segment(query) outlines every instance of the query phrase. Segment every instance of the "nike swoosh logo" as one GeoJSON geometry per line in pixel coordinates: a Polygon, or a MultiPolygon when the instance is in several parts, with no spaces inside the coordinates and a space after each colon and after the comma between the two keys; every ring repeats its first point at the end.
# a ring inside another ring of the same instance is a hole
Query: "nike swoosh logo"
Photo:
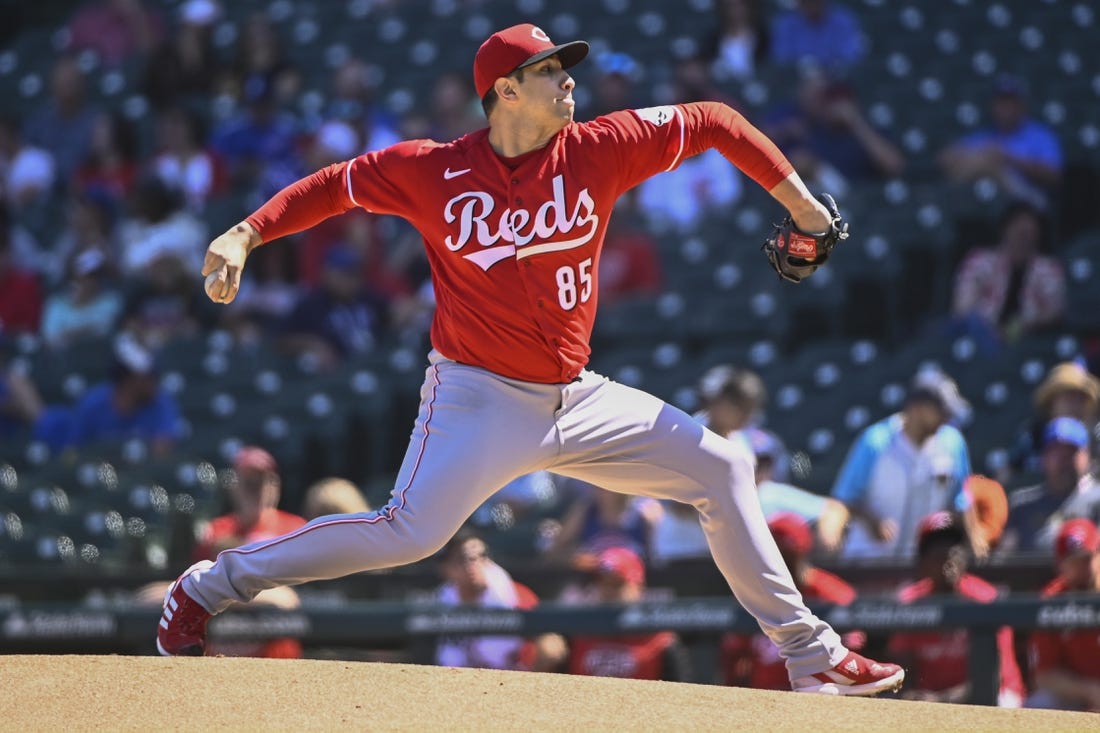
{"type": "Polygon", "coordinates": [[[446,180],[450,180],[466,173],[470,172],[470,168],[452,171],[448,167],[443,174],[443,178],[446,180]]]}

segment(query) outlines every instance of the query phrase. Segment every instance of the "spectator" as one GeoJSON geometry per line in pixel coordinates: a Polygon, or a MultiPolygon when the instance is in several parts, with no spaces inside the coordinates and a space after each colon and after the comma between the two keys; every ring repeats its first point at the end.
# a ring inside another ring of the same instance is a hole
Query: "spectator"
{"type": "Polygon", "coordinates": [[[194,560],[213,559],[222,551],[277,537],[303,526],[307,521],[301,517],[278,509],[281,493],[281,479],[277,463],[270,453],[258,446],[245,446],[236,453],[233,463],[233,477],[229,484],[229,493],[232,509],[229,513],[214,518],[203,530],[202,537],[194,551],[194,560]]]}
{"type": "Polygon", "coordinates": [[[326,106],[326,121],[338,121],[355,126],[357,135],[362,142],[361,148],[355,154],[384,148],[401,140],[396,119],[375,102],[376,81],[382,74],[378,68],[368,65],[361,59],[352,57],[344,61],[334,69],[330,84],[331,90],[326,106]]]}
{"type": "MultiPolygon", "coordinates": [[[[638,188],[638,210],[644,215],[650,226],[658,231],[672,229],[679,232],[691,231],[714,212],[725,211],[742,196],[742,176],[718,150],[712,148],[681,162],[677,167],[647,179],[638,188]]],[[[678,98],[676,102],[686,101],[678,98]]]]}
{"type": "Polygon", "coordinates": [[[276,97],[275,80],[258,72],[244,79],[241,95],[244,108],[214,128],[211,143],[214,150],[226,163],[230,180],[233,186],[264,196],[279,190],[303,173],[303,165],[298,153],[298,126],[295,117],[280,111],[276,97]]]}
{"type": "Polygon", "coordinates": [[[451,72],[443,74],[437,78],[433,86],[431,96],[431,114],[430,129],[425,137],[440,141],[449,141],[485,126],[485,121],[479,100],[467,73],[451,72]]]}
{"type": "MultiPolygon", "coordinates": [[[[766,20],[759,0],[720,0],[716,3],[717,27],[704,45],[704,53],[715,77],[721,80],[733,79],[744,80],[752,78],[759,67],[765,64],[768,58],[770,39],[766,20]]],[[[707,97],[690,97],[694,99],[702,99],[707,97]]]]}
{"type": "Polygon", "coordinates": [[[1068,417],[1058,417],[1049,422],[1044,433],[1042,456],[1042,481],[1037,485],[1012,491],[1009,495],[1009,517],[1000,549],[1004,553],[1023,552],[1050,552],[1060,525],[1066,517],[1066,509],[1076,496],[1086,494],[1097,484],[1089,472],[1090,456],[1090,436],[1088,428],[1081,421],[1068,417]]]}
{"type": "MultiPolygon", "coordinates": [[[[703,407],[694,417],[717,434],[732,440],[740,441],[749,448],[747,441],[747,429],[761,425],[764,420],[764,411],[767,401],[767,391],[763,380],[754,372],[729,365],[718,365],[708,370],[700,379],[698,391],[703,407]]],[[[776,437],[779,442],[772,469],[772,479],[784,481],[789,474],[789,457],[780,440],[776,437]]]]}
{"type": "Polygon", "coordinates": [[[1008,502],[1006,493],[1002,485],[994,479],[974,473],[964,481],[962,494],[965,507],[962,517],[971,549],[976,559],[983,562],[997,548],[1004,533],[1008,517],[1008,502]]]}
{"type": "MultiPolygon", "coordinates": [[[[806,601],[848,606],[857,598],[855,589],[839,577],[808,562],[814,543],[809,525],[798,514],[781,513],[771,516],[768,525],[798,589],[806,601]]],[[[742,634],[728,634],[723,637],[721,655],[723,684],[771,690],[790,690],[790,679],[784,659],[780,656],[778,648],[768,637],[761,633],[752,635],[742,634]]],[[[846,648],[858,651],[866,644],[865,633],[856,631],[843,635],[846,648]]]]}
{"type": "Polygon", "coordinates": [[[76,190],[94,189],[98,193],[105,194],[120,204],[128,200],[134,188],[138,174],[138,140],[136,127],[119,113],[99,115],[94,125],[88,153],[76,171],[73,183],[76,190]]]}
{"type": "Polygon", "coordinates": [[[205,134],[203,124],[197,115],[180,107],[165,109],[158,117],[156,128],[156,153],[151,162],[151,168],[162,182],[174,192],[181,196],[190,210],[197,213],[202,212],[211,196],[221,192],[224,187],[224,173],[218,160],[205,143],[205,134]]]}
{"type": "Polygon", "coordinates": [[[850,514],[846,506],[835,498],[818,495],[774,479],[775,464],[784,449],[779,440],[769,432],[754,428],[745,432],[756,459],[755,479],[763,513],[768,518],[784,515],[795,515],[814,529],[817,541],[826,552],[835,553],[840,549],[850,514]]]}
{"type": "Polygon", "coordinates": [[[993,247],[976,247],[968,253],[957,273],[954,286],[952,312],[955,331],[969,333],[987,352],[996,353],[1002,344],[1015,342],[1023,336],[1059,325],[1065,313],[1067,282],[1061,263],[1056,258],[1041,254],[1045,240],[1046,218],[1030,204],[1018,202],[1009,206],[1001,216],[999,239],[993,247]]]}
{"type": "MultiPolygon", "coordinates": [[[[484,608],[529,609],[537,606],[538,600],[531,590],[514,581],[509,574],[489,557],[488,546],[481,537],[469,530],[461,530],[444,547],[441,558],[440,570],[445,582],[436,595],[438,602],[447,606],[472,606],[484,608]]],[[[521,637],[511,636],[480,636],[476,637],[445,637],[439,641],[435,655],[436,663],[442,666],[514,670],[531,669],[536,666],[536,648],[521,637]]]]}
{"type": "Polygon", "coordinates": [[[699,521],[698,511],[692,505],[671,501],[662,501],[660,505],[662,510],[654,524],[650,545],[650,562],[652,566],[663,567],[670,563],[687,560],[708,560],[710,556],[709,546],[699,521]]]}
{"type": "Polygon", "coordinates": [[[784,152],[801,175],[839,196],[855,183],[901,175],[905,165],[904,155],[885,135],[868,122],[861,108],[853,88],[814,67],[802,71],[794,99],[771,110],[762,122],[762,128],[784,152]]]}
{"type": "Polygon", "coordinates": [[[637,83],[642,79],[644,70],[633,57],[625,53],[608,51],[600,54],[595,58],[597,75],[594,83],[591,102],[587,105],[592,118],[617,110],[633,108],[644,106],[636,87],[637,83]]]}
{"type": "Polygon", "coordinates": [[[98,250],[109,256],[105,269],[107,273],[113,276],[117,274],[117,256],[119,245],[116,233],[119,209],[116,203],[108,194],[94,190],[76,191],[69,196],[65,210],[65,218],[48,258],[44,259],[43,270],[51,286],[58,287],[67,276],[69,263],[78,255],[87,250],[98,250]]]}
{"type": "Polygon", "coordinates": [[[278,329],[280,324],[290,317],[302,296],[303,289],[297,276],[295,264],[296,253],[293,248],[265,248],[258,248],[250,254],[250,268],[244,275],[238,295],[221,316],[221,323],[236,335],[237,339],[243,342],[253,342],[271,337],[278,329]]]}
{"type": "Polygon", "coordinates": [[[852,447],[839,472],[832,491],[833,497],[845,503],[853,518],[842,552],[845,559],[873,557],[910,557],[914,550],[917,524],[922,517],[936,511],[958,508],[963,482],[972,472],[965,438],[950,422],[962,420],[970,410],[951,377],[937,370],[922,370],[915,378],[901,410],[863,430],[852,447]]]}
{"type": "Polygon", "coordinates": [[[32,111],[24,123],[24,138],[27,144],[44,149],[52,155],[57,166],[57,178],[68,183],[80,164],[88,155],[99,111],[87,102],[86,78],[75,58],[69,55],[63,55],[55,62],[51,73],[50,100],[32,111]]]}
{"type": "Polygon", "coordinates": [[[187,276],[196,280],[201,269],[207,237],[206,225],[192,213],[182,207],[182,199],[157,177],[148,175],[138,183],[133,192],[130,216],[122,221],[119,228],[120,264],[124,276],[149,279],[149,270],[157,260],[171,259],[177,261],[187,276]]]}
{"type": "Polygon", "coordinates": [[[662,512],[661,504],[654,499],[632,496],[610,491],[588,484],[582,484],[582,493],[571,504],[562,518],[559,530],[555,534],[546,551],[551,558],[578,557],[594,558],[605,549],[616,547],[626,548],[643,558],[648,557],[655,525],[659,523],[662,512]]]}
{"type": "Polygon", "coordinates": [[[1040,208],[1046,208],[1051,194],[1061,181],[1063,162],[1061,146],[1056,134],[1043,123],[1029,116],[1027,105],[1027,91],[1022,79],[1003,74],[995,79],[990,106],[990,125],[963,137],[941,152],[938,159],[943,172],[951,181],[969,181],[989,177],[1010,197],[1027,201],[1040,208]]]}
{"type": "MultiPolygon", "coordinates": [[[[1032,633],[1029,646],[1029,656],[1034,690],[1025,705],[1031,708],[1049,708],[1100,712],[1100,637],[1094,628],[1040,630],[1032,633]]],[[[1095,524],[1083,519],[1074,519],[1063,524],[1057,536],[1054,552],[1059,576],[1042,591],[1043,598],[1051,598],[1068,593],[1100,593],[1100,533],[1095,524]]]]}
{"type": "Polygon", "coordinates": [[[8,343],[2,332],[0,332],[0,438],[5,445],[14,444],[18,438],[32,435],[40,429],[40,420],[47,409],[31,376],[24,371],[9,365],[7,357],[8,343]]]}
{"type": "MultiPolygon", "coordinates": [[[[603,677],[675,681],[690,681],[691,675],[686,652],[675,633],[665,631],[652,633],[603,637],[593,636],[575,636],[568,639],[569,650],[567,668],[570,674],[603,677]]],[[[642,600],[645,592],[645,568],[641,558],[634,552],[624,547],[613,547],[600,551],[593,564],[595,575],[594,599],[600,603],[635,604],[642,600]]]]}
{"type": "Polygon", "coordinates": [[[742,106],[738,99],[732,95],[722,86],[717,83],[705,58],[699,55],[695,55],[676,60],[672,81],[666,93],[662,93],[661,103],[672,103],[703,100],[721,102],[736,109],[742,106]]]}
{"type": "Polygon", "coordinates": [[[43,302],[38,277],[34,273],[24,269],[16,264],[12,233],[13,228],[8,207],[0,202],[0,333],[10,334],[21,333],[34,333],[38,332],[43,302]]]}
{"type": "Polygon", "coordinates": [[[122,310],[122,296],[117,290],[104,284],[106,257],[102,251],[97,249],[87,249],[75,256],[71,263],[67,289],[53,293],[46,301],[41,329],[42,340],[51,348],[60,349],[85,339],[106,337],[115,325],[122,310]]]}
{"type": "MultiPolygon", "coordinates": [[[[982,603],[994,603],[998,596],[997,590],[984,580],[967,572],[967,538],[961,522],[949,512],[941,511],[922,518],[917,531],[917,580],[898,591],[899,603],[910,604],[930,597],[950,595],[982,603]]],[[[901,632],[893,634],[889,643],[890,650],[910,672],[901,697],[932,702],[973,703],[970,675],[969,633],[965,628],[947,631],[901,632]]],[[[1024,695],[1023,679],[1016,660],[1012,628],[1005,626],[997,630],[998,668],[987,671],[999,680],[998,706],[1020,708],[1024,695]]]]}
{"type": "Polygon", "coordinates": [[[1100,380],[1090,373],[1084,365],[1076,361],[1066,361],[1053,366],[1033,394],[1034,414],[1015,441],[1008,466],[1009,470],[1036,473],[1041,472],[1041,457],[1044,431],[1050,420],[1057,417],[1071,417],[1079,420],[1089,427],[1095,426],[1100,415],[1100,380]]]}
{"type": "Polygon", "coordinates": [[[281,347],[293,355],[309,354],[317,359],[322,368],[331,368],[345,359],[371,352],[387,326],[388,305],[382,298],[365,288],[359,274],[362,263],[356,253],[345,247],[338,247],[329,251],[325,260],[326,266],[322,284],[305,295],[290,314],[279,326],[281,347]]]}
{"type": "Polygon", "coordinates": [[[193,336],[214,326],[219,313],[197,284],[194,275],[199,270],[191,270],[177,257],[163,256],[155,259],[148,266],[141,279],[134,279],[129,282],[123,310],[122,323],[124,330],[133,334],[146,346],[156,349],[175,340],[193,336]]]}
{"type": "Polygon", "coordinates": [[[771,24],[770,52],[772,61],[779,65],[812,64],[833,69],[841,69],[853,66],[862,59],[866,52],[865,38],[856,15],[846,7],[826,0],[797,0],[796,7],[778,12],[771,24]]]}
{"type": "Polygon", "coordinates": [[[255,79],[263,79],[268,86],[265,93],[268,102],[276,109],[291,105],[297,96],[301,85],[301,73],[285,52],[290,45],[282,41],[271,17],[265,12],[259,10],[251,13],[243,24],[234,53],[234,62],[229,77],[222,82],[222,86],[239,98],[249,98],[249,85],[255,84],[255,79]]]}
{"type": "Polygon", "coordinates": [[[662,270],[657,243],[647,230],[634,224],[637,202],[634,192],[627,192],[615,205],[620,214],[610,220],[599,264],[598,274],[601,303],[614,302],[634,296],[655,296],[661,291],[662,270]]]}
{"type": "Polygon", "coordinates": [[[18,121],[6,113],[0,120],[0,185],[2,189],[2,199],[9,205],[19,210],[41,203],[51,195],[56,179],[55,163],[52,155],[45,149],[28,144],[24,139],[18,121]]]}
{"type": "Polygon", "coordinates": [[[218,0],[187,0],[178,7],[178,23],[173,33],[155,48],[145,66],[142,92],[156,109],[172,108],[178,105],[199,104],[212,95],[216,81],[224,73],[213,43],[213,29],[222,14],[218,0]]]}
{"type": "Polygon", "coordinates": [[[357,486],[347,479],[336,477],[328,477],[315,482],[309,487],[303,500],[303,515],[308,521],[323,516],[342,514],[367,513],[372,510],[357,486]]]}
{"type": "Polygon", "coordinates": [[[1062,519],[1083,518],[1087,519],[1095,524],[1100,522],[1100,484],[1095,473],[1090,471],[1083,476],[1076,490],[1062,507],[1060,513],[1062,519]]]}
{"type": "Polygon", "coordinates": [[[136,439],[145,442],[156,456],[168,456],[182,436],[180,412],[177,403],[160,384],[159,371],[152,354],[128,334],[116,338],[113,351],[114,363],[110,379],[88,389],[73,408],[66,446],[77,448],[136,439]]]}
{"type": "Polygon", "coordinates": [[[76,13],[68,27],[69,39],[67,50],[76,51],[92,50],[105,66],[121,66],[135,55],[146,54],[152,50],[163,34],[162,21],[158,14],[146,7],[142,0],[92,0],[76,13]]]}

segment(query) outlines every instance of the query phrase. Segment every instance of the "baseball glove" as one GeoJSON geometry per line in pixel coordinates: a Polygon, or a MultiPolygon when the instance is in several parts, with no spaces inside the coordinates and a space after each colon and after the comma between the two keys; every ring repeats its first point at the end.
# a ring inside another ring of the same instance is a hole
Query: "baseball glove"
{"type": "Polygon", "coordinates": [[[818,198],[829,212],[832,220],[828,230],[820,234],[809,234],[798,229],[789,213],[773,230],[762,246],[770,264],[780,277],[791,282],[798,283],[810,275],[828,259],[834,247],[848,236],[848,223],[843,220],[832,196],[823,192],[818,198]]]}

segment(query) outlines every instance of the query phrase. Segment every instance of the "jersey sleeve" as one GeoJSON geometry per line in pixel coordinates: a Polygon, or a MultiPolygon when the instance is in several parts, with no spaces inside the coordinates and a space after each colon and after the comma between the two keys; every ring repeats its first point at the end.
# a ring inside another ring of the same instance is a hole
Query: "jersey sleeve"
{"type": "Polygon", "coordinates": [[[617,171],[621,190],[626,191],[654,175],[675,169],[685,159],[712,148],[717,149],[726,159],[767,190],[771,189],[792,172],[793,168],[776,146],[742,116],[727,105],[714,102],[700,102],[678,105],[667,105],[612,113],[586,124],[586,129],[611,149],[608,171],[617,171]]]}
{"type": "Polygon", "coordinates": [[[416,163],[425,141],[408,141],[382,150],[370,152],[349,161],[332,164],[286,187],[277,193],[247,219],[265,243],[306,230],[332,216],[360,207],[373,213],[403,215],[412,209],[412,192],[415,188],[416,163]]]}
{"type": "Polygon", "coordinates": [[[402,216],[407,218],[416,207],[415,195],[421,182],[417,179],[424,156],[436,143],[424,140],[410,140],[379,150],[368,152],[346,163],[344,172],[347,194],[351,203],[372,213],[402,216]]]}

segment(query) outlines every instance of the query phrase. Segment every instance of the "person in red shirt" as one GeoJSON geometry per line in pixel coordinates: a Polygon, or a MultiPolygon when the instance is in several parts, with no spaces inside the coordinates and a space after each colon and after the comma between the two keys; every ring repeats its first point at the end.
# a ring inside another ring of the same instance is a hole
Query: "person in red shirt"
{"type": "MultiPolygon", "coordinates": [[[[1100,712],[1100,631],[1096,628],[1035,631],[1030,638],[1029,660],[1034,689],[1027,701],[1027,707],[1085,710],[1100,712]]],[[[1068,593],[1100,593],[1100,532],[1090,520],[1078,518],[1064,522],[1054,543],[1059,574],[1041,593],[1045,599],[1068,593]]]]}
{"type": "MultiPolygon", "coordinates": [[[[813,547],[813,534],[807,522],[798,515],[788,512],[776,513],[769,521],[768,525],[791,572],[798,590],[806,600],[846,606],[851,604],[857,596],[855,589],[840,577],[811,564],[808,557],[813,547]]],[[[790,685],[784,661],[774,643],[765,635],[728,634],[722,639],[721,668],[724,684],[774,690],[788,690],[790,685]]],[[[845,635],[844,642],[848,648],[859,650],[865,645],[865,633],[856,631],[845,635]]]]}
{"type": "Polygon", "coordinates": [[[598,299],[601,251],[615,201],[634,186],[713,148],[786,208],[805,241],[846,224],[809,191],[776,146],[727,104],[707,101],[616,111],[587,122],[574,121],[574,81],[566,70],[588,55],[584,40],[556,45],[537,25],[519,24],[491,34],[474,55],[474,82],[489,125],[452,141],[408,140],[327,167],[291,184],[209,244],[203,266],[207,296],[223,304],[235,299],[247,255],[258,246],[307,229],[354,208],[407,219],[421,235],[431,271],[435,303],[420,410],[390,502],[376,512],[324,519],[265,544],[227,551],[180,574],[169,601],[183,610],[164,613],[157,640],[164,654],[202,653],[208,617],[264,588],[413,563],[434,553],[500,488],[522,475],[543,469],[619,492],[679,501],[697,508],[713,557],[739,601],[783,651],[793,690],[871,696],[900,686],[905,672],[896,665],[875,663],[846,648],[833,628],[806,608],[768,531],[754,484],[749,450],[706,430],[683,411],[655,397],[586,369],[598,299]]]}
{"type": "Polygon", "coordinates": [[[211,520],[193,554],[196,560],[213,559],[223,550],[273,538],[300,528],[307,522],[303,517],[277,509],[281,493],[281,479],[275,459],[264,449],[254,446],[240,448],[234,459],[235,481],[230,484],[230,495],[234,511],[211,520]]]}
{"type": "MultiPolygon", "coordinates": [[[[688,681],[690,677],[686,653],[676,634],[669,631],[609,636],[575,636],[568,639],[569,652],[566,669],[571,674],[591,676],[674,681],[688,681]]],[[[594,599],[599,603],[632,604],[641,601],[645,592],[645,569],[641,556],[626,547],[614,547],[605,550],[597,556],[595,570],[594,599]]]]}
{"type": "Polygon", "coordinates": [[[616,205],[616,218],[609,224],[602,253],[599,287],[604,303],[620,301],[632,297],[655,297],[661,290],[663,277],[662,268],[657,242],[646,230],[633,224],[638,215],[637,197],[632,192],[623,196],[616,205]]]}
{"type": "MultiPolygon", "coordinates": [[[[918,526],[917,580],[901,589],[897,596],[900,603],[908,604],[939,595],[954,595],[981,603],[994,603],[999,592],[987,581],[966,572],[968,540],[962,521],[949,512],[941,511],[924,517],[918,526]]],[[[969,634],[965,629],[896,632],[890,639],[889,649],[910,671],[909,682],[901,692],[904,698],[928,701],[964,703],[971,701],[969,634]]],[[[1016,660],[1012,628],[1005,626],[997,631],[1000,682],[998,704],[1005,707],[1020,707],[1024,696],[1023,678],[1016,660]]]]}
{"type": "Polygon", "coordinates": [[[21,332],[32,333],[38,332],[43,304],[43,296],[37,276],[31,272],[20,269],[15,264],[11,241],[11,215],[7,206],[0,202],[0,333],[12,334],[21,332]]]}

